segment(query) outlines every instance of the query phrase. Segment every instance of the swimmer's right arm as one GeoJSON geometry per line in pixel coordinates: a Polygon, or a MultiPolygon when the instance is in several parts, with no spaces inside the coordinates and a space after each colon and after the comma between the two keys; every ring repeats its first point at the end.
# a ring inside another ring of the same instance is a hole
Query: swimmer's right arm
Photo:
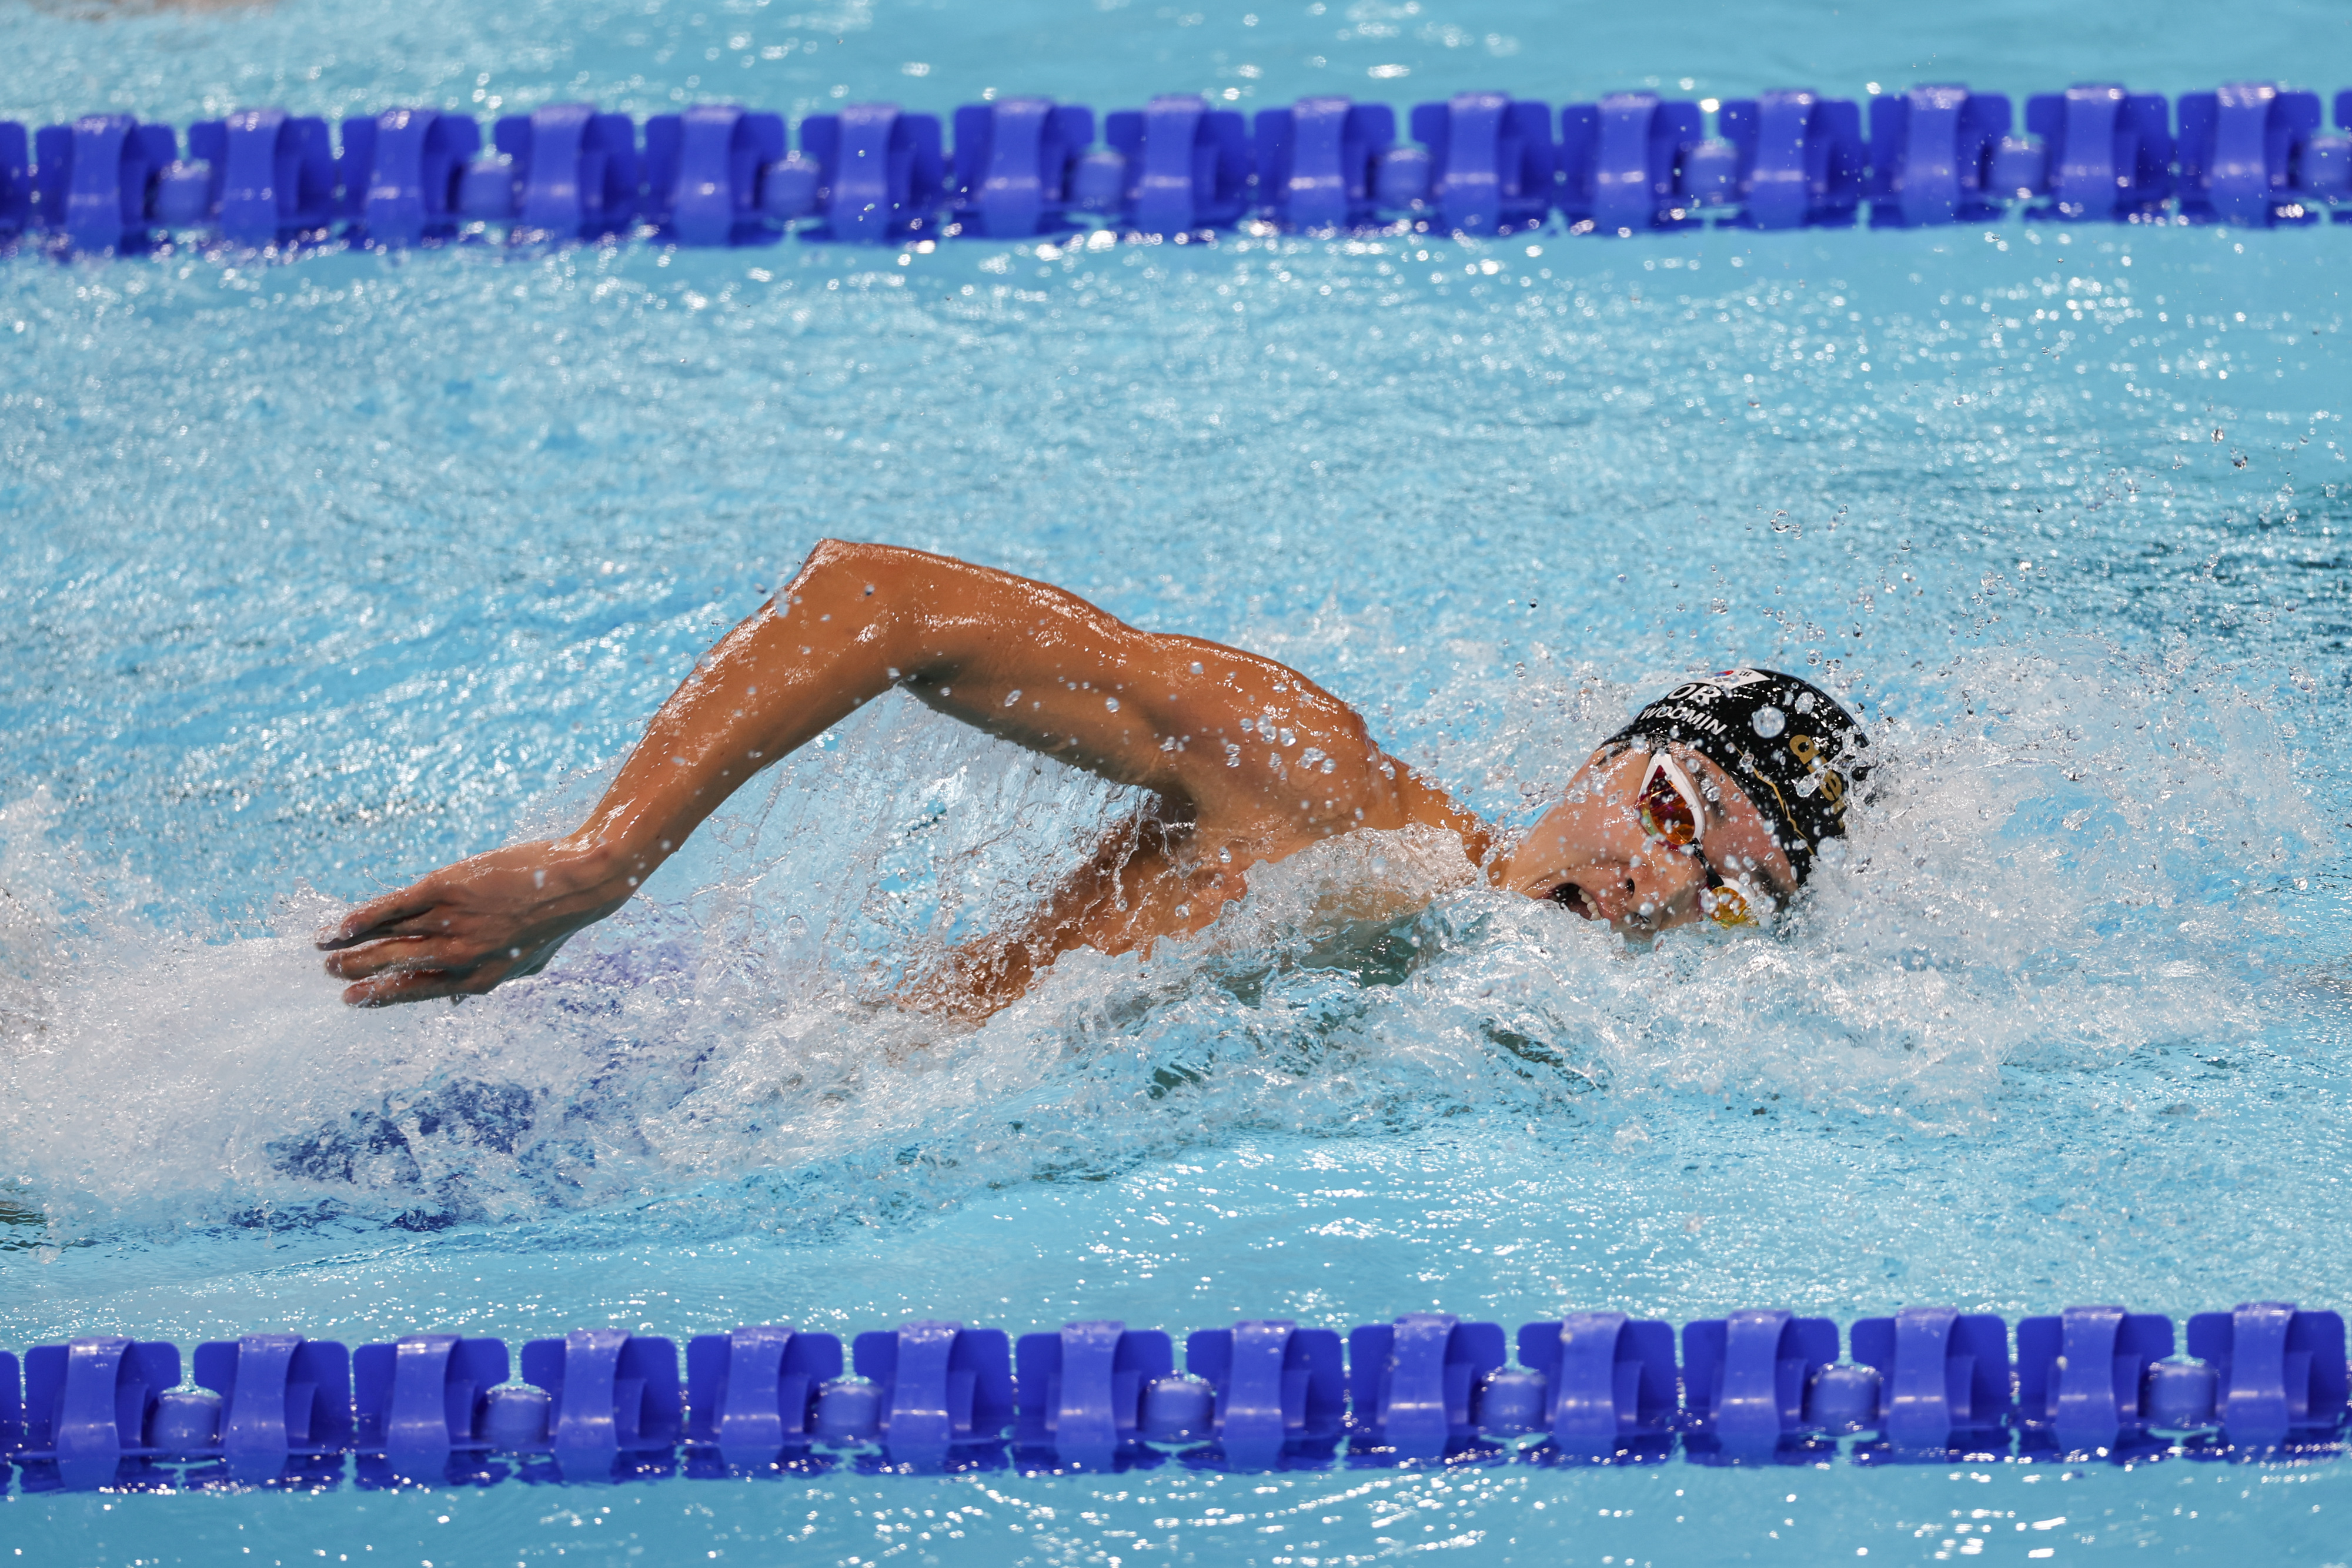
{"type": "Polygon", "coordinates": [[[974,727],[1118,782],[1151,789],[1200,823],[1290,842],[1359,827],[1401,827],[1434,793],[1382,756],[1354,711],[1280,663],[1198,639],[1139,631],[1058,588],[933,554],[893,547],[824,541],[789,584],[713,647],[663,706],[587,821],[569,836],[478,854],[354,909],[319,937],[349,1004],[380,1005],[481,992],[543,967],[571,935],[614,911],[741,783],[894,686],[974,727]]]}

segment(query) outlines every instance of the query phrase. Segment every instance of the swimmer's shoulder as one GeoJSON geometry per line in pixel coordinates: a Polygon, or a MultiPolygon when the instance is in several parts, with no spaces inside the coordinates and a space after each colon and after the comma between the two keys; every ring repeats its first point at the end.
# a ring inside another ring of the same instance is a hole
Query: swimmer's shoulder
{"type": "Polygon", "coordinates": [[[1398,800],[1402,819],[1397,826],[1422,826],[1450,831],[1461,840],[1465,853],[1474,865],[1485,865],[1496,847],[1494,831],[1483,819],[1453,798],[1449,792],[1401,762],[1396,762],[1398,800]]]}

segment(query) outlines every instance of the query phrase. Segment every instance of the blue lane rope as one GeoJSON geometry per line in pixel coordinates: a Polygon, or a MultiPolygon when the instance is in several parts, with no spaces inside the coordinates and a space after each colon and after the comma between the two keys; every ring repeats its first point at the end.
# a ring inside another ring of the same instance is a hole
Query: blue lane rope
{"type": "Polygon", "coordinates": [[[1719,224],[1770,230],[1830,225],[1914,226],[1983,221],[2019,207],[2030,217],[2071,222],[2220,222],[2252,228],[2352,217],[2352,89],[2336,94],[2328,131],[2319,94],[2257,81],[2168,99],[2098,83],[2026,99],[2021,134],[2009,97],[1934,83],[1856,101],[1788,89],[1717,104],[1713,136],[1703,104],[1633,91],[1560,108],[1486,91],[1412,106],[1402,141],[1391,107],[1319,96],[1245,117],[1198,95],[1175,93],[1101,118],[1088,107],[1013,97],[955,110],[950,151],[939,117],[872,102],[804,119],[793,149],[779,114],[712,102],[644,121],[570,102],[495,120],[488,147],[475,118],[419,106],[329,122],[265,107],[175,130],[112,113],[37,129],[0,121],[0,233],[76,252],[134,251],[179,236],[258,246],[317,243],[337,233],[368,246],[404,247],[498,227],[522,239],[588,239],[642,231],[683,246],[761,244],[796,229],[816,239],[896,245],[961,235],[999,239],[1053,237],[1083,229],[1174,241],[1251,224],[1308,233],[1401,226],[1412,232],[1491,235],[1563,224],[1570,232],[1623,235],[1719,224]]]}
{"type": "Polygon", "coordinates": [[[97,1336],[0,1354],[0,1457],[14,1462],[25,1490],[258,1484],[358,1485],[486,1484],[506,1477],[571,1482],[835,1469],[925,1473],[1021,1467],[1104,1472],[1176,1461],[1245,1471],[1319,1466],[1412,1463],[1608,1464],[1685,1458],[1705,1464],[1994,1460],[2319,1458],[2338,1453],[2348,1410],[2345,1322],[2339,1313],[2262,1301],[2189,1317],[2181,1345],[2170,1318],[2095,1305],[2019,1321],[1926,1306],[1853,1322],[1843,1337],[1830,1320],[1755,1309],[1682,1327],[1633,1317],[1591,1311],[1520,1327],[1513,1365],[1502,1327],[1426,1312],[1339,1332],[1263,1319],[1191,1333],[1180,1374],[1169,1333],[1093,1321],[1011,1341],[1003,1331],[928,1320],[854,1336],[846,1377],[839,1337],[769,1324],[693,1337],[681,1362],[672,1340],[596,1328],[509,1347],[496,1338],[424,1333],[358,1347],[284,1333],[198,1345],[185,1385],[177,1345],[97,1336]]]}

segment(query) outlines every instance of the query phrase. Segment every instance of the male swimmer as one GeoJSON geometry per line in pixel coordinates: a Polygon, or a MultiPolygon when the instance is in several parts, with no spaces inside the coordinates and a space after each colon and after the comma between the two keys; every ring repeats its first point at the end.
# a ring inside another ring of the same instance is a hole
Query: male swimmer
{"type": "Polygon", "coordinates": [[[1423,825],[1450,831],[1494,883],[1640,936],[1704,918],[1741,925],[1786,903],[1811,873],[1822,841],[1843,834],[1849,800],[1868,770],[1865,737],[1830,696],[1795,676],[1747,668],[1685,684],[1643,709],[1581,766],[1560,801],[1516,845],[1375,745],[1361,716],[1297,672],[1272,660],[1192,637],[1142,632],[1050,585],[910,549],[824,541],[789,585],[716,644],[656,715],[586,821],[570,835],[478,854],[355,908],[318,939],[349,1004],[383,1005],[479,993],[542,968],[573,933],[615,912],[712,810],[751,777],[893,687],[977,728],[1151,795],[1140,812],[983,963],[960,963],[958,1009],[981,1014],[1015,999],[1058,955],[1083,945],[1114,955],[1204,927],[1245,890],[1247,872],[1339,833],[1423,825]]]}

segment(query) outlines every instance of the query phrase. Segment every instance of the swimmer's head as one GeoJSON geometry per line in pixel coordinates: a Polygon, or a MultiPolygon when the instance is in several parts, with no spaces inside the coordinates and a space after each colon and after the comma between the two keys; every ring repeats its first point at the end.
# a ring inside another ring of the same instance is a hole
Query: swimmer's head
{"type": "Polygon", "coordinates": [[[1825,693],[1793,674],[1740,668],[1684,684],[1645,706],[1578,769],[1562,800],[1538,821],[1497,873],[1504,884],[1632,933],[1647,934],[1706,917],[1737,925],[1786,902],[1811,875],[1824,841],[1843,837],[1851,796],[1869,773],[1866,738],[1853,717],[1825,693]]]}

